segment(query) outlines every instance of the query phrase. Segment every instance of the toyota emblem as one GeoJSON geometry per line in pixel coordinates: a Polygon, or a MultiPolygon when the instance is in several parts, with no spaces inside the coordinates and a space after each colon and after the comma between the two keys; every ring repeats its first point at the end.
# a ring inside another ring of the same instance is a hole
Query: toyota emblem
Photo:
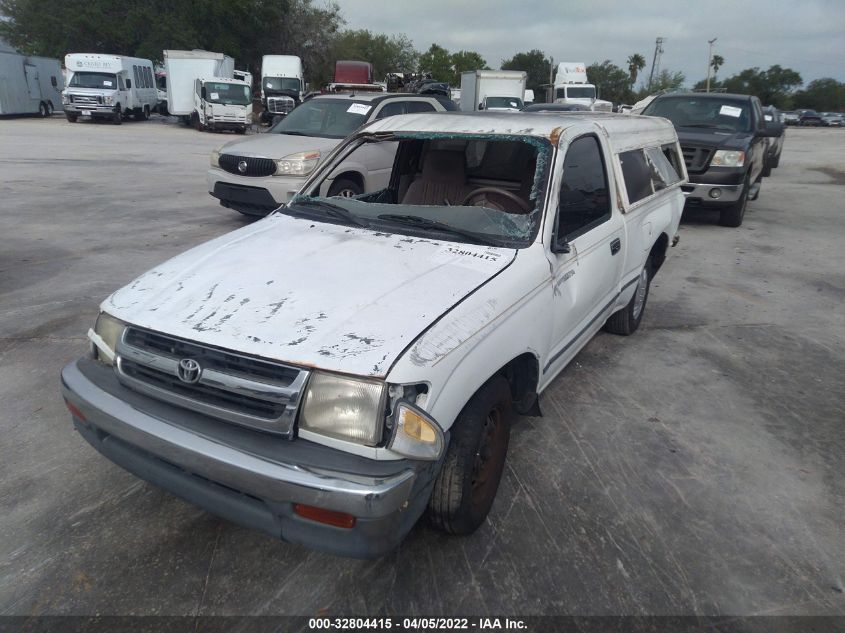
{"type": "Polygon", "coordinates": [[[242,173],[246,173],[247,169],[248,166],[246,161],[244,160],[240,160],[237,166],[239,172],[242,173]]]}
{"type": "Polygon", "coordinates": [[[198,382],[201,376],[202,370],[201,366],[195,359],[185,358],[179,361],[177,372],[178,378],[182,381],[189,384],[194,384],[198,382]]]}

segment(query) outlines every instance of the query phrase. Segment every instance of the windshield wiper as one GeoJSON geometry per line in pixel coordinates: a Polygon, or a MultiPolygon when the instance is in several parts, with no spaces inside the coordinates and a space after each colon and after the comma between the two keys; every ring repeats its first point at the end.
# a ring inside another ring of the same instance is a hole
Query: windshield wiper
{"type": "Polygon", "coordinates": [[[422,229],[431,229],[464,237],[476,243],[491,246],[501,246],[501,243],[485,236],[469,231],[463,230],[441,222],[420,216],[412,215],[390,214],[380,214],[377,218],[383,220],[411,226],[422,229]]]}
{"type": "Polygon", "coordinates": [[[283,130],[279,130],[277,133],[281,134],[299,136],[310,136],[312,135],[304,132],[292,131],[283,130]]]}
{"type": "Polygon", "coordinates": [[[308,210],[318,211],[337,219],[343,220],[361,227],[367,227],[370,225],[355,214],[340,206],[326,201],[310,199],[296,200],[287,206],[288,209],[293,209],[296,213],[296,207],[304,207],[308,210]]]}

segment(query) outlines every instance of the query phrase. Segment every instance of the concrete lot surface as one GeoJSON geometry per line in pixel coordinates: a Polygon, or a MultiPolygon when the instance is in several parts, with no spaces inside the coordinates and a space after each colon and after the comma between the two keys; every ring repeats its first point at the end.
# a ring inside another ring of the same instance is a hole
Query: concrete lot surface
{"type": "Polygon", "coordinates": [[[470,538],[447,537],[420,523],[397,552],[375,562],[343,559],[283,543],[218,519],[122,471],[93,450],[73,429],[59,392],[60,367],[87,351],[86,335],[102,298],[160,261],[248,222],[207,195],[204,178],[210,150],[235,136],[197,132],[171,123],[71,124],[56,118],[0,120],[0,587],[0,615],[83,614],[481,614],[845,614],[845,201],[845,130],[789,129],[781,162],[738,230],[716,226],[712,212],[689,212],[681,228],[682,239],[655,280],[642,327],[632,338],[599,334],[541,397],[544,418],[522,418],[515,423],[505,475],[488,521],[470,538]]]}

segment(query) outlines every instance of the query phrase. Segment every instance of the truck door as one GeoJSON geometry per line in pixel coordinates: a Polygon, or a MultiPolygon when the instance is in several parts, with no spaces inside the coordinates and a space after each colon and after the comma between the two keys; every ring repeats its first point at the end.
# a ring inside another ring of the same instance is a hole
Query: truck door
{"type": "Polygon", "coordinates": [[[41,101],[41,94],[39,82],[39,77],[37,68],[33,65],[25,64],[24,67],[29,97],[31,100],[41,101]]]}
{"type": "Polygon", "coordinates": [[[564,156],[558,191],[558,201],[549,254],[553,273],[553,311],[552,344],[544,372],[563,366],[604,322],[615,299],[623,265],[624,228],[621,214],[614,209],[612,179],[604,146],[595,133],[561,139],[559,156],[564,156]]]}

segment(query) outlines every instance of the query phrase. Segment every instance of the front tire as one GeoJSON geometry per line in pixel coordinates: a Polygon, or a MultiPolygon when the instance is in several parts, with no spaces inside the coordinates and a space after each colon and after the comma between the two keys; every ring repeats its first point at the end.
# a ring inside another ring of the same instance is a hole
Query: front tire
{"type": "Polygon", "coordinates": [[[738,227],[742,224],[748,201],[748,195],[750,184],[749,176],[747,174],[743,182],[741,195],[739,200],[733,204],[721,210],[719,222],[720,226],[733,227],[738,227]]]}
{"type": "Polygon", "coordinates": [[[48,108],[46,103],[42,101],[41,103],[40,101],[38,113],[40,117],[45,118],[48,116],[48,108]]]}
{"type": "Polygon", "coordinates": [[[610,316],[605,324],[604,329],[611,333],[626,336],[633,334],[638,329],[643,317],[648,297],[652,272],[651,258],[649,258],[643,267],[634,293],[627,305],[610,316]]]}
{"type": "Polygon", "coordinates": [[[114,124],[117,125],[121,125],[123,121],[123,114],[121,110],[120,106],[117,106],[117,109],[114,114],[112,119],[114,124]]]}
{"type": "Polygon", "coordinates": [[[337,196],[350,198],[359,195],[363,193],[363,188],[356,182],[352,180],[343,178],[334,181],[328,192],[328,197],[332,197],[337,196]]]}
{"type": "Polygon", "coordinates": [[[201,132],[205,130],[205,127],[202,123],[200,119],[199,114],[195,111],[191,116],[191,123],[196,130],[201,132]]]}
{"type": "Polygon", "coordinates": [[[509,383],[503,376],[494,376],[476,392],[461,412],[450,430],[450,440],[443,465],[434,486],[427,510],[428,519],[434,527],[450,534],[471,534],[485,521],[495,498],[505,461],[509,439],[512,401],[509,383]]]}
{"type": "Polygon", "coordinates": [[[72,123],[76,123],[78,119],[78,115],[74,113],[65,112],[66,117],[67,121],[72,123]]]}

